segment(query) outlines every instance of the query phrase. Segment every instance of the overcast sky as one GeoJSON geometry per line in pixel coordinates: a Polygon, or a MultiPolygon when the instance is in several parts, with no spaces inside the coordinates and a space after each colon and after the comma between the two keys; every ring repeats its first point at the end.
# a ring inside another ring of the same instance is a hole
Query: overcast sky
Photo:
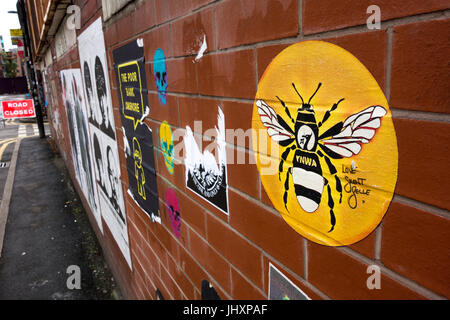
{"type": "Polygon", "coordinates": [[[0,35],[2,35],[5,48],[6,51],[16,47],[11,44],[10,32],[8,31],[11,29],[19,29],[20,27],[19,19],[17,14],[11,14],[7,11],[17,11],[16,6],[17,0],[1,0],[0,11],[0,35]]]}

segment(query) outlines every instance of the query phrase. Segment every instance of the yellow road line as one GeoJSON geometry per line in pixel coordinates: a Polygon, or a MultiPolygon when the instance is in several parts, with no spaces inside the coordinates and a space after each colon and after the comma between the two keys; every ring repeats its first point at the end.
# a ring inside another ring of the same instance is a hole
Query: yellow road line
{"type": "Polygon", "coordinates": [[[10,144],[16,142],[14,141],[10,141],[8,142],[3,144],[0,148],[0,162],[3,156],[3,154],[6,149],[10,144]]]}
{"type": "Polygon", "coordinates": [[[0,144],[15,140],[17,140],[17,137],[13,137],[15,138],[10,138],[2,140],[0,140],[0,144]]]}

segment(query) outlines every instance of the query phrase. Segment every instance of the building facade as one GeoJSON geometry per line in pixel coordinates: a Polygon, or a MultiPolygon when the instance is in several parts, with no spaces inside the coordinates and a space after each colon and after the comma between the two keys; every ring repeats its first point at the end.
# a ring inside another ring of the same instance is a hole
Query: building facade
{"type": "Polygon", "coordinates": [[[369,1],[287,0],[186,0],[106,1],[94,0],[56,1],[26,0],[30,41],[35,63],[42,73],[53,137],[62,154],[109,264],[126,299],[198,299],[209,297],[224,299],[449,299],[450,210],[448,156],[450,117],[448,84],[450,45],[448,40],[449,14],[448,1],[380,1],[374,8],[369,1]]]}

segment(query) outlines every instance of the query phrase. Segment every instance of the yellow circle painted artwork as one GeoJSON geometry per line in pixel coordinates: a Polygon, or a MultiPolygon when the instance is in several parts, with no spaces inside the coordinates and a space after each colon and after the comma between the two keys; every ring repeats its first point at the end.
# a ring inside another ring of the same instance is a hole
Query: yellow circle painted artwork
{"type": "Polygon", "coordinates": [[[391,202],[397,179],[398,155],[396,136],[387,100],[377,82],[363,64],[349,52],[339,46],[323,41],[305,41],[291,45],[277,55],[266,69],[259,82],[254,104],[252,120],[253,136],[253,147],[256,157],[256,162],[263,186],[274,207],[278,210],[286,222],[301,235],[314,242],[330,246],[350,245],[361,240],[371,233],[381,221],[391,202]]]}

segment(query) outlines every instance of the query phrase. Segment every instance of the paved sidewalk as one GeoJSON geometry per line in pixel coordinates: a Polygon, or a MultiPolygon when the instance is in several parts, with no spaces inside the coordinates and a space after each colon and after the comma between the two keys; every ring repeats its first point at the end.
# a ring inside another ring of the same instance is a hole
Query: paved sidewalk
{"type": "Polygon", "coordinates": [[[0,299],[111,299],[116,289],[110,273],[105,266],[102,255],[79,199],[71,187],[62,159],[53,152],[47,140],[34,137],[23,139],[20,144],[4,240],[0,260],[0,299]],[[81,271],[81,289],[70,290],[67,286],[67,280],[73,273],[67,274],[67,268],[72,265],[79,266],[81,271]]]}

